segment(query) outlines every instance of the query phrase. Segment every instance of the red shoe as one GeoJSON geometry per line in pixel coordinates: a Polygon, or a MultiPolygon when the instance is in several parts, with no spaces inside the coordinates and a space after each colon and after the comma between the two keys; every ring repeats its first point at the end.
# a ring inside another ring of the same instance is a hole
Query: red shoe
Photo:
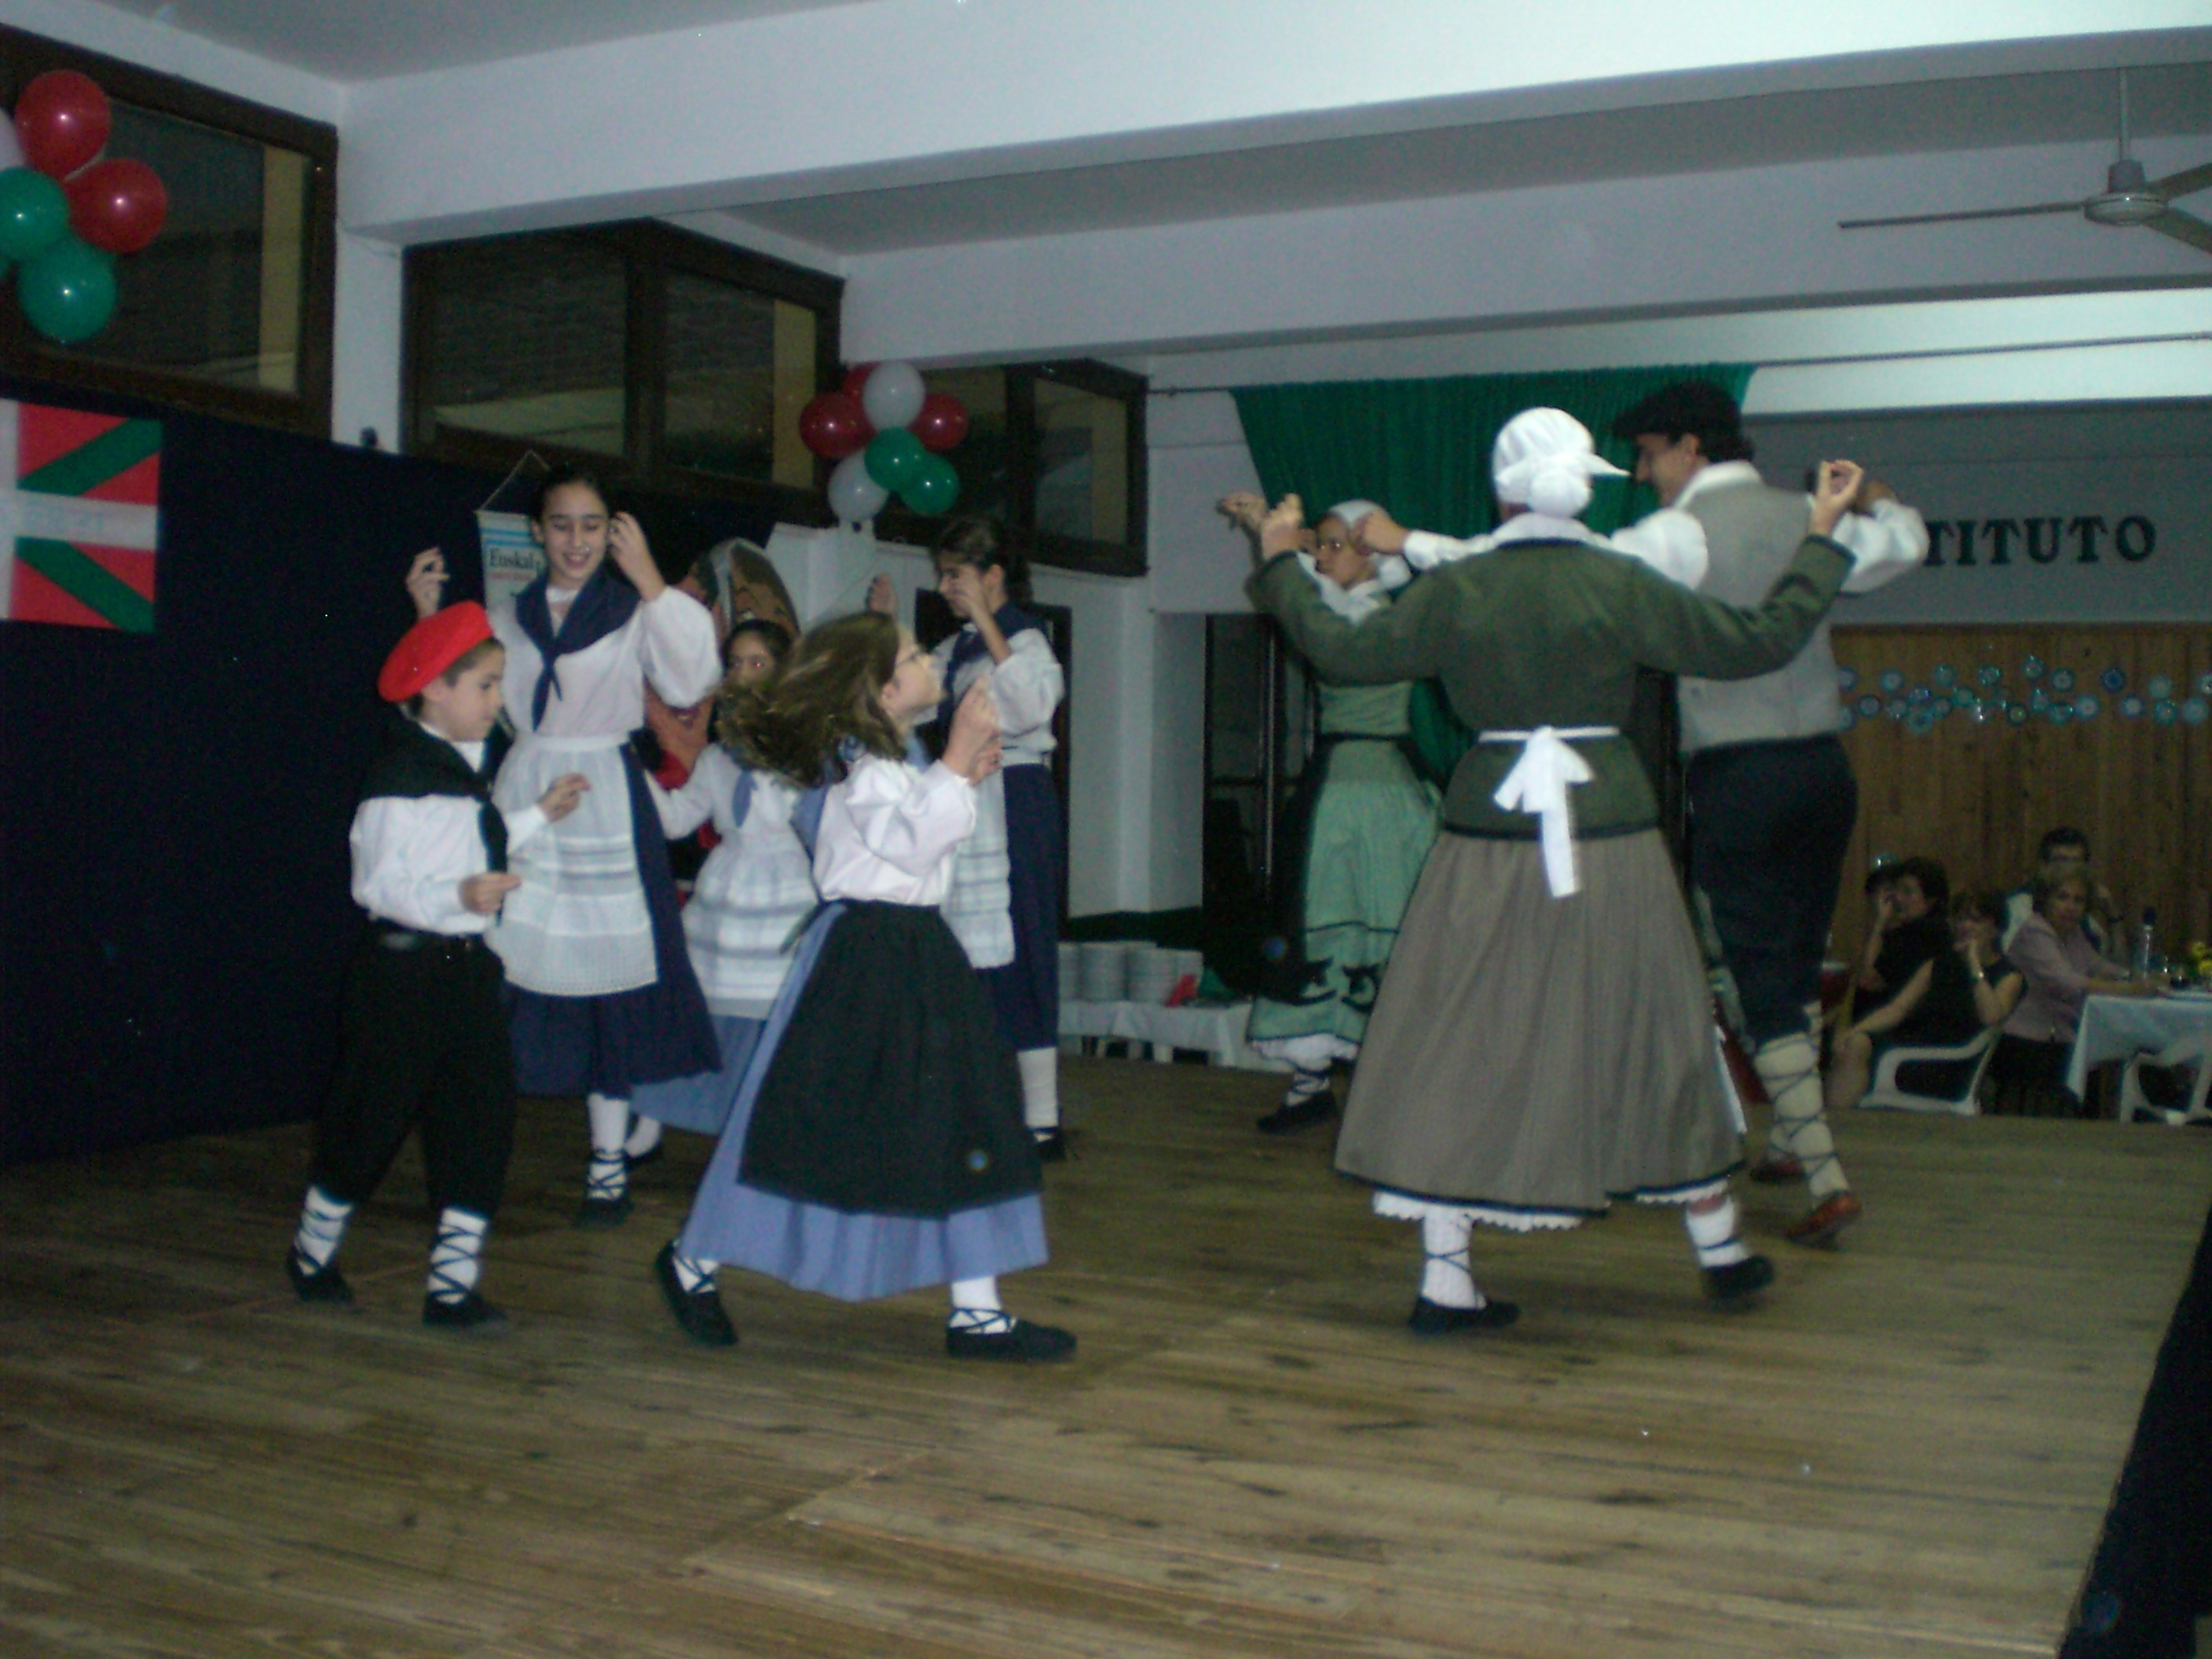
{"type": "Polygon", "coordinates": [[[1790,1184],[1802,1180],[1805,1173],[1801,1162],[1792,1155],[1769,1149],[1747,1171],[1749,1180],[1760,1184],[1790,1184]]]}
{"type": "Polygon", "coordinates": [[[1863,1205],[1853,1192],[1846,1190],[1832,1194],[1784,1231],[1787,1241],[1802,1245],[1818,1245],[1829,1243],[1846,1227],[1858,1219],[1863,1213],[1863,1205]]]}

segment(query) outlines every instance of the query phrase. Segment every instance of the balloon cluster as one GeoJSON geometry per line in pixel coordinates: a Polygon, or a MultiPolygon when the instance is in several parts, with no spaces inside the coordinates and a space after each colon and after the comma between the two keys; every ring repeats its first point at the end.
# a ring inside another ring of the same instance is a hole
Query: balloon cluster
{"type": "Polygon", "coordinates": [[[41,73],[23,89],[11,125],[0,121],[0,271],[15,261],[17,295],[27,319],[40,334],[67,345],[89,339],[108,323],[116,304],[115,256],[138,252],[155,239],[167,215],[167,192],[153,167],[129,158],[100,159],[112,123],[110,102],[95,82],[76,70],[41,73]]]}
{"type": "Polygon", "coordinates": [[[829,501],[841,522],[857,523],[874,518],[896,492],[905,505],[918,514],[934,515],[948,512],[959,497],[958,475],[943,455],[967,436],[970,421],[966,409],[950,394],[926,392],[921,374],[911,363],[893,362],[860,365],[848,370],[841,389],[816,395],[800,413],[799,436],[813,453],[837,463],[828,485],[829,501]]]}

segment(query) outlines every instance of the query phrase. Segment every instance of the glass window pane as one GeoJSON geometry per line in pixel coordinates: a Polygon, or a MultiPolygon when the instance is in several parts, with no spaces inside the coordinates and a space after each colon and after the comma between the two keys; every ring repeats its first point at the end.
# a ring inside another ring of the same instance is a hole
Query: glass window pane
{"type": "Polygon", "coordinates": [[[969,430],[962,443],[945,453],[960,480],[960,495],[953,510],[957,514],[989,514],[1005,520],[1010,518],[1010,474],[1005,372],[1000,368],[931,369],[924,376],[927,392],[949,395],[963,404],[969,416],[969,430]]]}
{"type": "Polygon", "coordinates": [[[147,249],[118,261],[118,307],[109,325],[76,355],[252,390],[296,392],[304,308],[310,162],[307,156],[115,101],[107,154],[144,161],[161,177],[170,209],[162,233],[147,249]]]}
{"type": "Polygon", "coordinates": [[[817,316],[810,309],[693,274],[675,271],[666,279],[667,386],[664,413],[663,455],[669,465],[725,476],[811,489],[814,482],[813,459],[799,437],[799,415],[816,391],[817,316]]]}
{"type": "Polygon", "coordinates": [[[611,456],[624,453],[626,278],[620,256],[592,244],[555,236],[459,245],[440,250],[428,293],[422,359],[426,405],[437,425],[554,444],[611,456]]]}
{"type": "Polygon", "coordinates": [[[1041,378],[1035,386],[1039,452],[1036,522],[1039,530],[1098,542],[1123,543],[1128,536],[1128,407],[1125,402],[1041,378]]]}

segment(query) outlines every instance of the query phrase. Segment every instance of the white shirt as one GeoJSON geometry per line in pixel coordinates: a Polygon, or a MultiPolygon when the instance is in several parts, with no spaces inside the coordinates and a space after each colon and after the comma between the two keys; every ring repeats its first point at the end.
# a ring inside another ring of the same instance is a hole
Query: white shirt
{"type": "MultiPolygon", "coordinates": [[[[416,929],[458,937],[486,933],[493,918],[470,911],[460,902],[460,882],[489,871],[479,821],[481,804],[471,796],[431,795],[417,798],[377,796],[364,800],[357,809],[350,830],[353,899],[372,915],[416,929]]],[[[541,809],[533,805],[505,816],[510,853],[538,834],[549,823],[541,809]]],[[[452,743],[474,771],[482,764],[483,743],[452,743]]]]}
{"type": "Polygon", "coordinates": [[[939,762],[922,771],[904,762],[871,755],[858,760],[847,777],[827,792],[816,842],[813,867],[817,889],[825,902],[845,898],[934,907],[941,904],[951,885],[954,853],[977,821],[974,787],[939,762]]]}
{"type": "MultiPolygon", "coordinates": [[[[1685,509],[1690,501],[1707,489],[1762,483],[1755,468],[1747,460],[1711,463],[1698,472],[1673,504],[1653,514],[1613,538],[1621,548],[1693,588],[1702,583],[1708,561],[1702,524],[1685,509]],[[1676,569],[1694,571],[1694,575],[1675,574],[1676,569]]],[[[1920,513],[1893,499],[1876,502],[1869,514],[1846,514],[1830,537],[1854,554],[1854,568],[1843,583],[1843,592],[1851,595],[1875,591],[1924,562],[1929,546],[1926,525],[1920,513]]]]}
{"type": "MultiPolygon", "coordinates": [[[[1042,763],[1057,745],[1051,729],[1054,714],[1065,696],[1065,678],[1042,630],[1026,627],[1007,636],[1010,654],[1004,663],[994,663],[987,650],[963,665],[950,688],[957,698],[980,679],[988,678],[990,696],[999,715],[1003,764],[1042,763]]],[[[942,676],[957,643],[977,630],[971,623],[933,649],[942,676]]]]}
{"type": "Polygon", "coordinates": [[[542,726],[533,723],[531,711],[544,660],[507,605],[491,613],[495,630],[507,653],[503,684],[505,705],[520,734],[561,738],[600,737],[621,739],[644,723],[643,686],[647,680],[672,708],[689,708],[701,702],[719,684],[722,672],[711,614],[697,600],[672,586],[651,602],[641,601],[623,626],[581,651],[561,656],[557,664],[557,689],[548,698],[542,726]]]}

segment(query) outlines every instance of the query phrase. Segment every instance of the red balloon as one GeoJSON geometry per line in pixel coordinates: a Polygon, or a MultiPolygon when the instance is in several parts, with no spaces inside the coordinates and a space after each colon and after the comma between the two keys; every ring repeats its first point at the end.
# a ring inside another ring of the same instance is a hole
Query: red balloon
{"type": "Polygon", "coordinates": [[[27,164],[59,181],[94,161],[107,141],[112,117],[106,95],[90,77],[75,70],[52,70],[36,76],[24,89],[15,106],[15,123],[27,164]]]}
{"type": "Polygon", "coordinates": [[[872,362],[853,365],[848,368],[842,380],[842,391],[857,400],[862,397],[868,378],[878,365],[872,362]]]}
{"type": "Polygon", "coordinates": [[[842,391],[819,393],[802,409],[799,426],[800,439],[813,453],[830,460],[841,460],[862,450],[874,434],[857,396],[842,391]]]}
{"type": "Polygon", "coordinates": [[[134,159],[120,158],[98,161],[68,179],[64,186],[70,200],[70,227],[89,246],[112,254],[131,254],[142,250],[155,238],[166,220],[168,201],[165,186],[153,167],[134,159]]]}
{"type": "Polygon", "coordinates": [[[968,434],[970,423],[969,413],[957,398],[946,393],[930,393],[926,396],[921,410],[908,428],[920,440],[925,450],[939,454],[959,446],[968,434]]]}

